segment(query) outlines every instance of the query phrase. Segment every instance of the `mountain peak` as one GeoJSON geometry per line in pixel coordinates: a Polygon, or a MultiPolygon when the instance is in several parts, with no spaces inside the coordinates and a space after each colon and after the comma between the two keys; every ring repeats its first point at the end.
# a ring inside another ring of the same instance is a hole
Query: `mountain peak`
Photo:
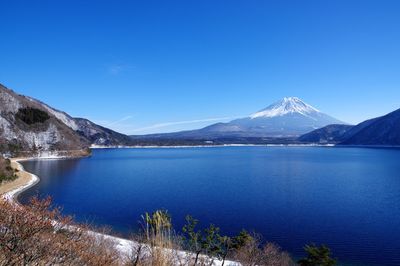
{"type": "Polygon", "coordinates": [[[249,116],[251,119],[258,118],[267,118],[286,115],[286,114],[297,113],[306,116],[313,113],[319,113],[320,111],[308,104],[304,102],[298,97],[286,97],[274,103],[266,108],[259,111],[249,116]]]}
{"type": "Polygon", "coordinates": [[[297,97],[285,97],[281,100],[284,101],[288,102],[291,101],[301,101],[301,99],[297,97]]]}

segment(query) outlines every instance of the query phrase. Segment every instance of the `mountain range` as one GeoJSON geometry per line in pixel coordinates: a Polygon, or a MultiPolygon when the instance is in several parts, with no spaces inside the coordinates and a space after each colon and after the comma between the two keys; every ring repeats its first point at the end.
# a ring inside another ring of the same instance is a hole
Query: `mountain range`
{"type": "Polygon", "coordinates": [[[217,123],[198,130],[185,131],[173,133],[161,134],[152,134],[145,136],[149,138],[170,138],[174,139],[178,138],[189,139],[202,139],[237,138],[294,138],[311,131],[331,124],[345,124],[339,120],[321,112],[315,108],[296,97],[287,97],[247,117],[233,120],[227,123],[217,123]]]}
{"type": "Polygon", "coordinates": [[[10,153],[17,154],[23,152],[31,154],[43,151],[84,151],[92,145],[103,146],[172,145],[179,145],[230,144],[234,143],[253,144],[326,144],[349,145],[400,145],[400,109],[381,117],[368,120],[354,126],[346,124],[335,118],[323,113],[296,97],[287,97],[263,109],[248,116],[225,123],[217,123],[201,129],[171,133],[129,136],[114,131],[96,124],[84,118],[75,118],[40,101],[24,95],[20,95],[0,84],[0,153],[10,153]]]}
{"type": "Polygon", "coordinates": [[[129,145],[131,140],[128,136],[116,132],[98,125],[88,120],[80,118],[74,118],[63,112],[55,109],[40,101],[26,96],[20,95],[0,84],[0,152],[35,152],[57,150],[62,150],[73,151],[84,150],[93,144],[104,145],[129,145]]]}
{"type": "Polygon", "coordinates": [[[343,145],[367,145],[396,146],[400,145],[400,109],[399,109],[386,115],[365,121],[355,126],[343,125],[330,125],[303,135],[298,139],[303,142],[326,144],[327,143],[343,145]]]}

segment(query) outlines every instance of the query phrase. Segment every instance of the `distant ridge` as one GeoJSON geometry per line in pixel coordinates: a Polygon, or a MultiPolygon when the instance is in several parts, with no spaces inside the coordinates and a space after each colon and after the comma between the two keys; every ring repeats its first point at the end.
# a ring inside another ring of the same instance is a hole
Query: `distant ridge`
{"type": "Polygon", "coordinates": [[[343,122],[321,112],[315,108],[296,97],[286,97],[281,100],[274,103],[266,108],[254,113],[247,117],[239,119],[226,123],[217,123],[198,130],[185,131],[181,132],[162,134],[153,134],[141,137],[150,138],[174,138],[197,139],[242,138],[290,138],[297,137],[303,134],[330,124],[344,124],[343,122]]]}
{"type": "Polygon", "coordinates": [[[400,109],[399,109],[386,115],[365,121],[355,126],[339,125],[330,125],[303,135],[298,139],[299,141],[313,143],[329,143],[343,145],[354,145],[383,146],[400,146],[400,109]]]}
{"type": "Polygon", "coordinates": [[[171,133],[136,136],[128,136],[98,125],[86,119],[80,118],[74,118],[62,111],[57,110],[38,100],[18,94],[0,84],[0,154],[22,151],[30,152],[51,151],[80,150],[86,149],[92,145],[101,146],[145,146],[154,145],[167,146],[182,145],[186,146],[197,145],[240,144],[323,144],[400,146],[400,109],[383,116],[365,121],[355,126],[347,125],[331,116],[327,115],[296,97],[286,97],[251,115],[225,123],[218,123],[196,130],[171,133]]]}
{"type": "Polygon", "coordinates": [[[349,130],[353,128],[355,126],[350,125],[334,124],[333,125],[329,125],[319,129],[310,132],[303,135],[298,138],[299,141],[308,143],[327,144],[337,144],[345,140],[347,135],[346,134],[349,130]]]}
{"type": "Polygon", "coordinates": [[[347,139],[340,143],[346,145],[393,145],[400,146],[400,109],[399,109],[384,116],[369,120],[361,123],[349,130],[347,139]]]}
{"type": "Polygon", "coordinates": [[[98,125],[88,120],[79,118],[73,118],[64,112],[55,109],[42,102],[27,96],[20,95],[0,84],[0,153],[19,152],[32,152],[70,150],[80,150],[88,148],[91,144],[104,145],[128,145],[132,142],[129,137],[98,125]],[[27,119],[23,119],[25,114],[27,119]]]}

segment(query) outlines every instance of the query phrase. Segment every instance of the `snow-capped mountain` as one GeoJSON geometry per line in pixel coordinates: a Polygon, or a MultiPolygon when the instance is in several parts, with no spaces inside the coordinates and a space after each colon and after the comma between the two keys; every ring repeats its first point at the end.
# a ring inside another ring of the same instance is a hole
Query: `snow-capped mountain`
{"type": "Polygon", "coordinates": [[[234,135],[256,137],[292,137],[300,135],[325,126],[331,124],[343,124],[343,122],[321,112],[315,108],[296,97],[287,97],[247,117],[234,120],[228,123],[224,123],[210,126],[205,130],[211,130],[226,131],[234,133],[234,135]]]}
{"type": "Polygon", "coordinates": [[[305,103],[296,97],[286,97],[281,100],[271,105],[266,108],[251,115],[250,116],[251,119],[262,118],[268,118],[272,117],[281,116],[293,113],[298,113],[307,116],[310,114],[320,113],[320,111],[313,107],[305,103]]]}
{"type": "Polygon", "coordinates": [[[266,108],[252,114],[247,117],[237,119],[227,123],[219,123],[211,125],[202,129],[168,134],[155,134],[150,137],[169,138],[184,138],[189,139],[193,138],[202,139],[232,138],[273,137],[271,138],[281,137],[296,137],[316,129],[332,124],[344,124],[344,123],[328,115],[321,112],[315,108],[296,97],[288,97],[274,103],[266,108]]]}

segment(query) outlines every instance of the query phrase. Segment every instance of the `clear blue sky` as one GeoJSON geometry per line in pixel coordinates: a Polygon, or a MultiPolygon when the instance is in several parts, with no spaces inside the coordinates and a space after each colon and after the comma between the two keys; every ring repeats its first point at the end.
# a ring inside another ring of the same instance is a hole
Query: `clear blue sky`
{"type": "Polygon", "coordinates": [[[400,1],[369,0],[265,1],[219,1],[215,0],[151,1],[31,1],[0,1],[1,20],[0,29],[0,83],[19,92],[39,99],[74,116],[84,117],[125,133],[136,134],[197,128],[214,122],[252,113],[285,96],[297,96],[320,110],[347,122],[354,123],[389,112],[400,107],[400,1]]]}

